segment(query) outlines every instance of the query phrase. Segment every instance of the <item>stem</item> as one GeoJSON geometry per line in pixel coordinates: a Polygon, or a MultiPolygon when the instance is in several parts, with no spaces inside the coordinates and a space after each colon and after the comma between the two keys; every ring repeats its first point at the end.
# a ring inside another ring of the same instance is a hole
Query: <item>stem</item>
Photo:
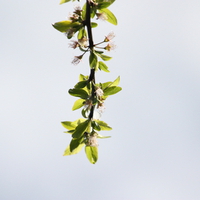
{"type": "Polygon", "coordinates": [[[91,25],[90,9],[90,0],[87,0],[86,3],[86,25],[88,34],[89,42],[89,48],[92,49],[93,49],[94,44],[93,43],[93,39],[91,25]]]}
{"type": "MultiPolygon", "coordinates": [[[[103,43],[105,43],[105,41],[103,41],[101,42],[93,45],[95,46],[99,45],[103,43]]],[[[97,46],[96,48],[98,48],[97,46]]]]}
{"type": "MultiPolygon", "coordinates": [[[[91,23],[91,19],[90,15],[91,11],[90,12],[91,8],[91,2],[90,0],[86,0],[86,20],[85,24],[87,28],[89,43],[89,47],[92,52],[94,46],[92,32],[91,23]]],[[[91,69],[90,71],[89,82],[91,82],[92,90],[91,94],[92,96],[92,100],[93,100],[96,94],[95,93],[95,69],[91,69]]],[[[90,113],[88,118],[90,119],[94,118],[93,117],[94,112],[95,106],[94,104],[91,108],[90,113]]]]}

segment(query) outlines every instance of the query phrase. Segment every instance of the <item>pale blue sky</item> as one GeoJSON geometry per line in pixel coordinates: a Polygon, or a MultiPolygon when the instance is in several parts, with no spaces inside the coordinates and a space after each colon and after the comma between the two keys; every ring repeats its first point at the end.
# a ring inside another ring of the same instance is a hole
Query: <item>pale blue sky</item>
{"type": "Polygon", "coordinates": [[[0,46],[1,65],[0,70],[0,122],[0,154],[1,158],[0,177],[0,200],[7,200],[108,200],[112,199],[131,200],[200,200],[200,192],[200,79],[200,0],[194,0],[139,0],[116,1],[110,8],[118,18],[118,27],[102,21],[94,36],[95,42],[112,31],[116,33],[115,43],[117,47],[115,51],[111,52],[113,59],[107,63],[112,73],[97,72],[97,81],[108,81],[113,80],[120,74],[123,91],[115,96],[110,97],[106,103],[106,110],[102,118],[114,129],[104,133],[113,137],[99,141],[99,161],[94,165],[89,163],[83,151],[77,155],[66,157],[62,156],[63,152],[70,140],[70,136],[63,133],[64,129],[59,123],[64,120],[75,120],[80,117],[80,111],[70,111],[75,99],[67,94],[68,89],[74,86],[80,73],[89,74],[87,58],[77,66],[73,66],[70,62],[77,53],[68,47],[69,40],[62,34],[54,29],[50,24],[67,18],[75,4],[70,3],[59,5],[59,1],[31,1],[20,0],[16,1],[1,1],[0,11],[1,15],[0,46]]]}

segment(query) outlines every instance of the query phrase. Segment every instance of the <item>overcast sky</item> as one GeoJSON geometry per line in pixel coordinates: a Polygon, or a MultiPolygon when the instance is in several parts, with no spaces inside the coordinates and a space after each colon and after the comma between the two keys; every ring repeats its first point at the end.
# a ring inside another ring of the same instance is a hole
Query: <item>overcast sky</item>
{"type": "Polygon", "coordinates": [[[65,20],[77,2],[59,5],[59,0],[37,1],[18,0],[14,1],[1,1],[0,5],[1,20],[0,39],[1,43],[0,48],[1,65],[0,72],[0,154],[1,161],[0,174],[0,200],[111,200],[200,200],[200,64],[200,0],[130,0],[122,1],[118,0],[109,8],[118,17],[118,26],[101,21],[93,36],[96,42],[113,30],[116,36],[114,40],[117,47],[110,55],[114,58],[107,62],[111,73],[98,72],[96,76],[97,82],[112,81],[120,75],[123,90],[116,95],[109,97],[106,103],[106,110],[102,117],[114,129],[101,134],[113,136],[111,138],[99,141],[99,161],[94,165],[90,164],[83,151],[79,154],[67,157],[62,156],[64,150],[70,142],[71,136],[63,133],[64,129],[61,125],[61,121],[72,121],[80,118],[80,111],[70,111],[76,98],[68,95],[68,89],[73,87],[77,81],[80,73],[87,75],[89,71],[88,60],[84,59],[79,65],[75,66],[71,64],[73,57],[80,53],[68,47],[69,40],[61,33],[54,29],[51,24],[55,22],[65,20]]]}

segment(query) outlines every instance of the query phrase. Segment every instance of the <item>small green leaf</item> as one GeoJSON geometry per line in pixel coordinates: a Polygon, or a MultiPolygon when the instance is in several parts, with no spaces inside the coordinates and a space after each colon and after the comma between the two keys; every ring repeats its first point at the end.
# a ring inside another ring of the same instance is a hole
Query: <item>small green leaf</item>
{"type": "Polygon", "coordinates": [[[116,1],[114,0],[95,0],[99,3],[108,2],[111,4],[116,1]]]}
{"type": "Polygon", "coordinates": [[[117,25],[117,20],[115,16],[109,9],[105,8],[98,10],[102,13],[105,13],[107,17],[107,21],[115,25],[117,25]]]}
{"type": "Polygon", "coordinates": [[[98,26],[98,24],[94,22],[91,22],[91,27],[94,28],[98,26]]]}
{"type": "Polygon", "coordinates": [[[99,69],[105,71],[106,72],[110,72],[108,69],[107,65],[101,61],[99,61],[99,69]]]}
{"type": "Polygon", "coordinates": [[[97,56],[93,53],[95,52],[90,52],[89,61],[91,69],[96,69],[98,61],[97,56]]]}
{"type": "Polygon", "coordinates": [[[98,133],[97,138],[101,139],[110,138],[112,136],[103,136],[99,134],[98,133]]]}
{"type": "Polygon", "coordinates": [[[77,99],[79,100],[76,100],[72,108],[73,111],[78,109],[82,107],[84,104],[85,100],[81,99],[77,99]]]}
{"type": "Polygon", "coordinates": [[[72,135],[73,138],[79,138],[85,133],[87,129],[90,124],[90,120],[86,120],[86,121],[79,124],[76,128],[73,134],[72,135]]]}
{"type": "Polygon", "coordinates": [[[79,97],[83,99],[87,99],[88,98],[88,94],[85,90],[77,88],[78,89],[69,89],[69,91],[68,91],[70,95],[77,97],[79,97]]]}
{"type": "Polygon", "coordinates": [[[100,56],[102,60],[107,61],[111,59],[112,59],[112,57],[102,54],[98,54],[99,58],[100,56]]]}
{"type": "Polygon", "coordinates": [[[100,131],[101,129],[99,125],[99,124],[94,121],[92,121],[92,128],[96,130],[100,131]]]}
{"type": "Polygon", "coordinates": [[[95,50],[95,53],[100,54],[105,53],[103,51],[99,51],[95,50]]]}
{"type": "Polygon", "coordinates": [[[105,96],[114,95],[115,94],[122,90],[122,88],[117,86],[110,86],[112,87],[107,87],[104,91],[103,89],[104,95],[105,96]]]}
{"type": "Polygon", "coordinates": [[[85,81],[81,81],[77,83],[74,87],[74,88],[78,89],[79,88],[83,88],[87,85],[88,81],[87,80],[85,81]]]}
{"type": "Polygon", "coordinates": [[[91,19],[92,17],[93,19],[96,13],[96,7],[91,7],[90,12],[91,19]]]}
{"type": "Polygon", "coordinates": [[[70,143],[70,152],[71,152],[77,148],[82,142],[83,144],[83,139],[84,141],[83,137],[76,139],[72,139],[70,143]]]}
{"type": "Polygon", "coordinates": [[[60,3],[61,4],[71,1],[72,0],[61,0],[60,3]]]}
{"type": "Polygon", "coordinates": [[[63,127],[69,130],[74,130],[76,128],[76,124],[72,124],[74,123],[69,121],[65,121],[60,123],[64,126],[63,127]]]}
{"type": "Polygon", "coordinates": [[[85,75],[81,74],[79,76],[79,81],[83,81],[88,80],[88,76],[83,76],[85,75]]]}
{"type": "Polygon", "coordinates": [[[78,125],[86,120],[82,118],[79,118],[79,119],[73,122],[69,121],[65,121],[60,123],[62,124],[64,128],[68,129],[69,131],[66,132],[70,133],[71,131],[75,131],[74,130],[77,126],[78,125]]]}
{"type": "Polygon", "coordinates": [[[118,76],[116,80],[114,80],[112,84],[109,86],[117,86],[119,84],[120,80],[120,76],[118,76]]]}
{"type": "Polygon", "coordinates": [[[82,149],[85,144],[83,144],[85,143],[81,144],[71,152],[70,149],[70,145],[68,146],[64,152],[63,156],[73,155],[79,153],[82,149]]]}
{"type": "Polygon", "coordinates": [[[86,3],[85,3],[82,8],[82,17],[84,21],[86,18],[86,3]]]}
{"type": "Polygon", "coordinates": [[[78,118],[80,119],[76,120],[73,122],[72,123],[76,125],[76,126],[83,122],[85,122],[85,119],[83,118],[78,118]]]}
{"type": "Polygon", "coordinates": [[[113,82],[104,82],[106,83],[101,83],[101,86],[103,87],[101,87],[103,90],[110,86],[113,82]]]}
{"type": "Polygon", "coordinates": [[[66,133],[73,134],[74,130],[69,130],[71,131],[64,131],[64,133],[66,133]]]}
{"type": "Polygon", "coordinates": [[[113,129],[109,126],[108,125],[106,122],[98,120],[95,120],[98,125],[100,126],[101,130],[111,130],[113,129]]]}
{"type": "Polygon", "coordinates": [[[84,118],[88,118],[87,117],[88,113],[87,115],[88,111],[86,109],[82,109],[81,113],[84,118]]]}
{"type": "Polygon", "coordinates": [[[65,20],[66,21],[62,21],[52,24],[52,26],[56,29],[61,32],[66,32],[68,29],[76,27],[82,25],[80,23],[76,22],[69,21],[65,20]]]}
{"type": "Polygon", "coordinates": [[[101,2],[103,3],[98,3],[97,8],[97,9],[101,9],[109,7],[111,4],[110,2],[101,2]]]}
{"type": "Polygon", "coordinates": [[[98,148],[93,146],[85,146],[85,152],[88,159],[92,164],[95,164],[97,162],[98,158],[98,148]]]}
{"type": "Polygon", "coordinates": [[[81,39],[87,36],[87,34],[85,30],[85,27],[84,27],[80,29],[77,37],[79,38],[77,39],[81,39]]]}
{"type": "Polygon", "coordinates": [[[109,82],[101,83],[101,88],[104,90],[109,87],[113,86],[117,86],[119,84],[120,80],[120,76],[117,76],[119,77],[112,82],[109,82]]]}

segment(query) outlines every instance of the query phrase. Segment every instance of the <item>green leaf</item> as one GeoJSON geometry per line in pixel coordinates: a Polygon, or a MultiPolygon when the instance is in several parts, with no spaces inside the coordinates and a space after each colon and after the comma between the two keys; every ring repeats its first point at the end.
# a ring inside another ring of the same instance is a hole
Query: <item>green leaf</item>
{"type": "Polygon", "coordinates": [[[87,36],[87,34],[85,30],[85,27],[84,27],[80,29],[77,37],[79,38],[77,39],[81,39],[87,36]]]}
{"type": "Polygon", "coordinates": [[[66,133],[73,134],[74,130],[69,130],[71,131],[64,131],[64,133],[66,133]]]}
{"type": "Polygon", "coordinates": [[[88,80],[88,76],[83,76],[85,75],[81,74],[79,76],[79,81],[83,81],[88,80]]]}
{"type": "Polygon", "coordinates": [[[72,0],[61,0],[60,3],[61,4],[71,1],[72,0]]]}
{"type": "Polygon", "coordinates": [[[100,2],[102,3],[98,3],[97,8],[97,9],[101,9],[109,7],[112,3],[110,2],[100,2]]]}
{"type": "Polygon", "coordinates": [[[90,12],[90,17],[93,18],[94,18],[95,15],[97,10],[96,7],[91,7],[90,12]]]}
{"type": "Polygon", "coordinates": [[[97,162],[98,158],[98,148],[97,147],[89,146],[85,146],[85,152],[88,159],[92,164],[95,164],[97,162]]]}
{"type": "Polygon", "coordinates": [[[103,87],[101,87],[103,90],[110,86],[113,82],[104,82],[106,83],[101,83],[101,86],[103,87]]]}
{"type": "Polygon", "coordinates": [[[73,138],[80,138],[82,135],[83,137],[83,135],[86,131],[90,125],[90,120],[86,120],[86,121],[79,124],[76,128],[73,134],[72,135],[73,138]]]}
{"type": "Polygon", "coordinates": [[[119,84],[120,80],[120,76],[117,76],[119,77],[112,82],[109,82],[101,83],[101,88],[104,90],[109,87],[113,86],[117,86],[119,84]]]}
{"type": "Polygon", "coordinates": [[[90,52],[89,60],[90,66],[92,69],[96,69],[98,61],[97,56],[92,52],[90,52]]]}
{"type": "Polygon", "coordinates": [[[109,9],[105,8],[98,10],[102,13],[105,13],[107,17],[107,21],[115,25],[117,25],[117,20],[115,16],[109,9]]]}
{"type": "Polygon", "coordinates": [[[61,32],[66,32],[68,29],[76,27],[81,25],[81,24],[77,22],[74,22],[66,20],[65,21],[61,21],[53,24],[51,25],[56,29],[61,32]]]}
{"type": "Polygon", "coordinates": [[[71,152],[70,149],[70,145],[68,146],[64,152],[63,156],[73,155],[79,153],[82,149],[85,144],[83,144],[85,143],[81,144],[71,152]]]}
{"type": "Polygon", "coordinates": [[[81,123],[87,121],[83,118],[80,118],[71,123],[73,124],[77,125],[76,126],[80,124],[81,123]]]}
{"type": "Polygon", "coordinates": [[[79,88],[83,88],[87,85],[88,81],[86,80],[82,81],[81,81],[77,83],[74,87],[74,88],[78,89],[79,88]]]}
{"type": "Polygon", "coordinates": [[[99,61],[99,69],[105,71],[106,72],[110,72],[108,69],[107,65],[101,61],[99,61]]]}
{"type": "Polygon", "coordinates": [[[110,136],[103,136],[99,134],[98,133],[97,138],[101,139],[110,138],[112,137],[110,136]]]}
{"type": "Polygon", "coordinates": [[[95,50],[95,53],[100,54],[105,53],[103,51],[99,51],[95,50]]]}
{"type": "Polygon", "coordinates": [[[112,59],[112,57],[102,54],[96,54],[100,57],[101,57],[102,60],[107,61],[111,59],[112,59]]]}
{"type": "Polygon", "coordinates": [[[72,139],[69,146],[70,146],[70,152],[71,152],[76,149],[79,145],[83,143],[84,138],[83,137],[76,139],[72,139]]]}
{"type": "Polygon", "coordinates": [[[86,18],[86,3],[85,3],[82,8],[82,17],[84,21],[86,18]]]}
{"type": "Polygon", "coordinates": [[[89,112],[85,109],[82,109],[81,113],[84,118],[87,118],[87,113],[89,112]]]}
{"type": "Polygon", "coordinates": [[[76,100],[72,108],[73,111],[78,109],[82,107],[84,104],[85,100],[81,99],[77,99],[79,100],[76,100]]]}
{"type": "Polygon", "coordinates": [[[69,121],[65,121],[60,123],[64,126],[63,127],[69,130],[74,130],[76,128],[76,124],[72,124],[74,123],[69,121]]]}
{"type": "Polygon", "coordinates": [[[113,129],[109,126],[108,125],[106,122],[98,120],[95,120],[98,125],[100,126],[101,130],[111,130],[113,129]]]}
{"type": "Polygon", "coordinates": [[[99,124],[94,121],[92,121],[92,128],[96,130],[100,131],[101,129],[99,125],[99,124]]]}
{"type": "Polygon", "coordinates": [[[65,121],[60,123],[63,125],[64,129],[65,128],[69,130],[71,130],[66,132],[70,133],[70,131],[74,131],[74,130],[77,126],[78,125],[86,120],[82,118],[79,118],[79,119],[73,122],[69,121],[65,121]]]}
{"type": "Polygon", "coordinates": [[[98,26],[98,24],[94,22],[91,22],[91,27],[94,28],[98,26]]]}
{"type": "Polygon", "coordinates": [[[115,94],[122,90],[122,88],[117,86],[110,86],[112,87],[107,87],[104,91],[103,89],[104,95],[105,96],[114,95],[115,94]]]}
{"type": "Polygon", "coordinates": [[[96,0],[97,3],[108,2],[112,4],[112,3],[116,1],[114,0],[96,0]]]}
{"type": "Polygon", "coordinates": [[[88,94],[85,90],[77,88],[78,89],[69,89],[69,91],[68,91],[70,95],[77,97],[79,97],[83,99],[87,99],[88,98],[88,94]]]}
{"type": "Polygon", "coordinates": [[[109,86],[117,86],[119,84],[120,80],[120,76],[118,76],[116,80],[114,80],[112,84],[109,86]]]}

